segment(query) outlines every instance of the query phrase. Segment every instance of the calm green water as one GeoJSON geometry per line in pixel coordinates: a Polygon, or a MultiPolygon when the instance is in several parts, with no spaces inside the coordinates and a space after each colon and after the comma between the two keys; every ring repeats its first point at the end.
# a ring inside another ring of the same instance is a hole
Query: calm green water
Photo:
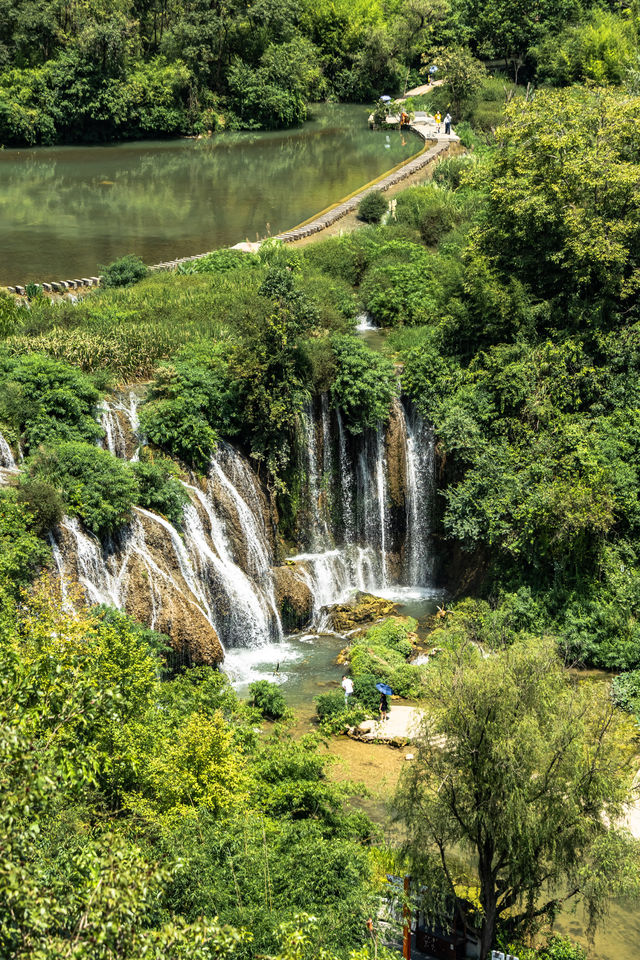
{"type": "Polygon", "coordinates": [[[0,284],[93,276],[98,267],[126,253],[137,253],[148,264],[190,255],[287,230],[360,187],[419,150],[422,145],[415,135],[393,131],[369,131],[366,107],[354,105],[324,105],[314,108],[312,120],[293,131],[227,134],[200,140],[150,141],[103,146],[40,148],[0,151],[0,284]]]}

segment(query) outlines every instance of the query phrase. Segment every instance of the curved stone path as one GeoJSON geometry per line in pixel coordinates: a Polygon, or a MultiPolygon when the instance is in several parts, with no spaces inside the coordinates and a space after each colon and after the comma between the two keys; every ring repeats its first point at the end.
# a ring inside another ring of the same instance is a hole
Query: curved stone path
{"type": "Polygon", "coordinates": [[[459,138],[454,134],[447,135],[435,133],[433,123],[429,118],[423,122],[411,124],[411,128],[426,142],[435,141],[434,146],[423,151],[407,163],[323,213],[314,219],[279,235],[275,238],[287,242],[292,242],[309,236],[323,230],[348,214],[355,211],[363,197],[374,191],[385,191],[390,187],[407,178],[432,162],[440,155],[448,150],[451,142],[459,142],[459,138]]]}
{"type": "MultiPolygon", "coordinates": [[[[424,148],[418,155],[380,179],[373,182],[343,201],[338,203],[314,218],[274,237],[284,242],[291,242],[302,239],[325,229],[343,217],[356,210],[363,197],[374,191],[385,191],[425,167],[448,150],[451,143],[459,142],[459,138],[454,134],[447,135],[436,132],[433,118],[423,114],[417,114],[415,122],[408,127],[419,136],[425,144],[433,141],[435,145],[428,149],[424,148]]],[[[64,293],[84,287],[99,286],[102,277],[92,277],[79,279],[38,284],[45,293],[64,293]]],[[[200,254],[163,262],[150,266],[149,270],[172,270],[183,264],[199,260],[209,255],[210,251],[200,254]]],[[[4,288],[9,292],[23,296],[26,290],[23,286],[17,285],[4,288]]],[[[261,241],[250,245],[242,243],[236,244],[235,249],[259,248],[261,241]]],[[[391,117],[387,121],[397,124],[399,118],[391,117]]]]}

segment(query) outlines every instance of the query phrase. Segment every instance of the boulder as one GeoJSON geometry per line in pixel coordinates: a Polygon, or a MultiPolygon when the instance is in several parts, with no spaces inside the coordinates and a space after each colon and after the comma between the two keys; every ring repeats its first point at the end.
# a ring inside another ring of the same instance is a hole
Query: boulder
{"type": "Polygon", "coordinates": [[[302,628],[311,620],[313,612],[313,596],[308,585],[304,580],[300,571],[293,565],[287,564],[273,568],[272,572],[276,604],[285,630],[293,630],[302,628]]]}
{"type": "Polygon", "coordinates": [[[396,608],[393,602],[372,595],[359,593],[352,601],[332,607],[329,613],[330,624],[337,633],[346,633],[357,628],[361,625],[371,623],[394,614],[396,608]]]}

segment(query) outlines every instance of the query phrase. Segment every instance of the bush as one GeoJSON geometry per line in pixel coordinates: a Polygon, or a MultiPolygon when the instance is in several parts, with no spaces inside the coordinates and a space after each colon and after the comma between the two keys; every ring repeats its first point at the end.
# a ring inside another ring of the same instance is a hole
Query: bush
{"type": "Polygon", "coordinates": [[[151,460],[147,459],[131,464],[131,469],[139,487],[138,504],[143,507],[161,514],[167,518],[174,526],[181,526],[184,505],[188,502],[189,498],[184,488],[176,476],[176,469],[171,462],[163,459],[151,460]]]}
{"type": "Polygon", "coordinates": [[[0,423],[7,424],[13,437],[20,440],[26,453],[39,444],[59,440],[81,440],[92,444],[104,434],[95,418],[99,393],[88,377],[65,362],[37,353],[17,358],[0,359],[0,423]]]}
{"type": "Polygon", "coordinates": [[[140,425],[145,435],[153,444],[197,470],[206,472],[217,441],[217,434],[187,396],[178,398],[162,400],[145,404],[140,411],[140,425]]]}
{"type": "Polygon", "coordinates": [[[331,339],[336,361],[336,370],[331,392],[333,401],[344,413],[347,427],[352,434],[359,434],[368,428],[374,428],[388,419],[390,406],[398,390],[392,361],[369,349],[360,339],[349,336],[337,336],[331,339]]]}
{"type": "Polygon", "coordinates": [[[344,692],[338,691],[332,691],[315,697],[314,701],[316,705],[316,712],[320,720],[329,719],[346,712],[344,692]]]}
{"type": "Polygon", "coordinates": [[[358,214],[361,219],[369,223],[379,223],[382,218],[387,211],[389,203],[381,191],[373,191],[363,197],[358,206],[358,214]]]}
{"type": "Polygon", "coordinates": [[[138,282],[148,274],[148,269],[140,257],[130,254],[119,258],[106,267],[100,267],[102,274],[101,285],[106,288],[130,286],[138,282]]]}
{"type": "Polygon", "coordinates": [[[432,181],[435,185],[446,187],[454,191],[458,189],[462,182],[465,172],[468,171],[474,162],[473,158],[466,155],[459,155],[445,158],[438,163],[433,174],[432,181]]]}
{"type": "Polygon", "coordinates": [[[249,690],[251,697],[250,704],[259,710],[263,717],[270,720],[279,720],[284,719],[290,716],[290,711],[282,694],[277,685],[265,680],[261,680],[255,682],[250,685],[249,690]]]}
{"type": "Polygon", "coordinates": [[[42,448],[26,462],[26,470],[29,478],[45,482],[55,488],[66,503],[67,513],[80,518],[88,530],[101,538],[113,534],[124,524],[130,520],[132,507],[137,498],[138,486],[128,463],[117,459],[108,452],[92,445],[72,441],[48,445],[42,448]]]}
{"type": "Polygon", "coordinates": [[[203,274],[220,274],[260,266],[260,259],[256,254],[232,249],[219,249],[197,260],[178,265],[177,273],[182,275],[203,274]]]}
{"type": "Polygon", "coordinates": [[[17,499],[19,503],[23,504],[33,517],[32,528],[39,537],[48,533],[62,519],[64,508],[63,500],[58,490],[49,483],[37,479],[32,480],[23,477],[17,491],[17,499]]]}
{"type": "Polygon", "coordinates": [[[612,699],[620,708],[629,712],[635,713],[640,711],[640,670],[636,670],[621,674],[613,679],[611,691],[612,699]]]}
{"type": "Polygon", "coordinates": [[[37,284],[33,282],[28,282],[25,287],[26,296],[31,300],[38,296],[42,295],[42,288],[37,284]]]}
{"type": "Polygon", "coordinates": [[[376,713],[379,707],[380,695],[379,691],[376,689],[376,685],[379,681],[374,674],[362,674],[354,678],[354,696],[358,703],[368,712],[376,713]]]}
{"type": "Polygon", "coordinates": [[[461,211],[452,192],[442,189],[430,184],[424,187],[414,187],[399,195],[396,211],[396,216],[399,223],[408,223],[418,228],[425,244],[433,246],[461,220],[461,211]]]}

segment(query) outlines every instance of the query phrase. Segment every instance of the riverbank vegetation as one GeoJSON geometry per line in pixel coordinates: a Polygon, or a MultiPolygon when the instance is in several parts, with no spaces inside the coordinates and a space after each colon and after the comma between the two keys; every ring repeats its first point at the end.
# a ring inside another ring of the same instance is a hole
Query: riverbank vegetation
{"type": "Polygon", "coordinates": [[[435,64],[449,80],[448,105],[455,109],[456,119],[469,118],[487,129],[499,114],[503,93],[489,90],[476,110],[478,61],[483,59],[510,81],[564,84],[582,81],[621,83],[637,73],[637,17],[634,6],[615,13],[589,1],[538,5],[527,10],[496,0],[481,6],[464,0],[448,2],[346,3],[239,2],[223,6],[204,0],[193,3],[119,0],[107,7],[96,0],[76,5],[23,0],[3,3],[0,21],[0,143],[6,145],[98,141],[204,133],[226,129],[255,129],[294,126],[307,118],[307,103],[327,98],[359,102],[374,100],[383,93],[394,94],[424,80],[424,70],[435,64]]]}

